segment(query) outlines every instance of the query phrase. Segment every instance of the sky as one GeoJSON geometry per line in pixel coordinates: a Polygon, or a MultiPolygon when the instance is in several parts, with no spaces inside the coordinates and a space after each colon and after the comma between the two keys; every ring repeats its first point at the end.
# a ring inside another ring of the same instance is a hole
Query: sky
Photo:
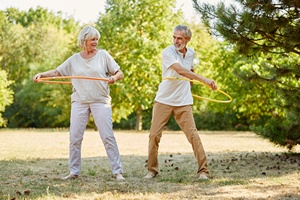
{"type": "MultiPolygon", "coordinates": [[[[105,0],[0,0],[0,10],[4,10],[10,7],[18,8],[19,10],[28,11],[30,7],[35,9],[38,6],[40,6],[54,12],[62,11],[65,17],[72,16],[78,21],[82,23],[87,23],[96,21],[99,17],[99,13],[104,13],[105,0]]],[[[192,18],[196,13],[193,8],[191,0],[177,0],[177,8],[181,7],[183,11],[185,18],[188,19],[192,18]]],[[[202,0],[203,2],[207,2],[212,3],[220,2],[222,0],[202,0]]]]}

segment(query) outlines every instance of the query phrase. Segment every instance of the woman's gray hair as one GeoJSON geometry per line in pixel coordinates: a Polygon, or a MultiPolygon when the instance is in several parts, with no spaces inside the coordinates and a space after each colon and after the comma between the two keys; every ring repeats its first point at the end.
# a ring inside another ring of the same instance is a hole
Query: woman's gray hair
{"type": "Polygon", "coordinates": [[[77,46],[79,46],[81,48],[85,48],[86,46],[86,40],[90,39],[94,37],[98,37],[96,38],[100,39],[100,34],[98,30],[90,26],[85,26],[81,31],[78,37],[77,46]]]}
{"type": "Polygon", "coordinates": [[[192,37],[192,35],[191,31],[188,26],[184,25],[177,25],[174,30],[174,32],[177,31],[183,31],[186,38],[187,37],[192,37]]]}

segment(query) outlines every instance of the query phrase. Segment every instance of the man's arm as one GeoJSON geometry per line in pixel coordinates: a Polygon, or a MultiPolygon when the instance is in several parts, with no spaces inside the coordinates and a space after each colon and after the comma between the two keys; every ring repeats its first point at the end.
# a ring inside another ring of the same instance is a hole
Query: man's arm
{"type": "Polygon", "coordinates": [[[178,74],[187,78],[197,80],[202,82],[208,85],[214,90],[218,89],[217,88],[216,84],[213,79],[209,79],[203,76],[197,74],[192,71],[188,70],[184,68],[178,63],[175,63],[169,67],[171,68],[177,72],[178,74]]]}

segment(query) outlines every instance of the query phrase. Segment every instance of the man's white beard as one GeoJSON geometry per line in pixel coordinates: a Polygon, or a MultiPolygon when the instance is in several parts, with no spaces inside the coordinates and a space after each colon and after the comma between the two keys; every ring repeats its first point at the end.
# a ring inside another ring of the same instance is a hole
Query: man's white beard
{"type": "Polygon", "coordinates": [[[176,50],[178,51],[182,50],[185,46],[185,44],[182,44],[178,47],[174,44],[176,50]]]}

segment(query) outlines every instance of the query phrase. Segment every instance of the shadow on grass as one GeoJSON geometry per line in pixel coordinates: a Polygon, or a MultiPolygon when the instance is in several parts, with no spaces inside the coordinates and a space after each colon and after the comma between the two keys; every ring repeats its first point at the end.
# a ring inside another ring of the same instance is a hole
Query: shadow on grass
{"type": "MultiPolygon", "coordinates": [[[[64,159],[43,159],[21,160],[14,159],[0,161],[0,199],[25,199],[48,198],[75,198],[79,199],[83,196],[88,199],[90,195],[94,199],[101,199],[108,195],[125,199],[128,195],[131,199],[146,198],[148,194],[167,195],[173,196],[173,199],[190,199],[213,198],[230,192],[219,189],[227,186],[246,188],[260,192],[277,189],[275,187],[292,187],[281,183],[280,179],[290,174],[296,174],[299,181],[300,154],[286,153],[248,152],[216,153],[208,153],[208,160],[211,179],[204,181],[197,180],[196,168],[197,168],[196,160],[192,154],[159,154],[160,172],[156,178],[149,180],[142,178],[147,173],[146,164],[147,156],[140,156],[132,155],[122,156],[122,161],[125,171],[124,176],[127,181],[117,182],[113,177],[106,157],[94,157],[82,159],[82,174],[77,180],[64,181],[60,179],[68,173],[68,160],[64,159]],[[265,185],[261,183],[266,179],[270,179],[270,183],[265,185]]],[[[290,188],[284,193],[275,194],[271,199],[299,199],[299,185],[294,188],[290,188]]],[[[241,193],[239,198],[246,199],[247,195],[241,193]]]]}

